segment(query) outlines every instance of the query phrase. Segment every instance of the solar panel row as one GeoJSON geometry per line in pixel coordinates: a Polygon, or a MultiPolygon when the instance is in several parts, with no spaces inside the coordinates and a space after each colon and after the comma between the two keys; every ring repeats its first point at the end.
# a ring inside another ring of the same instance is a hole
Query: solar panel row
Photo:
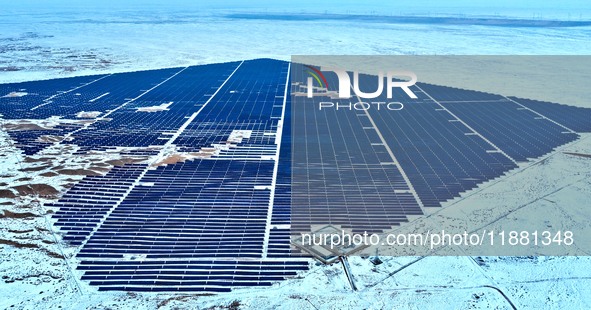
{"type": "Polygon", "coordinates": [[[545,117],[564,125],[570,129],[580,133],[591,132],[591,109],[587,108],[572,106],[561,104],[519,98],[513,97],[509,97],[509,99],[534,111],[539,113],[545,117]]]}
{"type": "Polygon", "coordinates": [[[511,160],[483,141],[479,136],[475,135],[466,127],[457,122],[446,112],[440,109],[439,105],[428,99],[419,100],[415,102],[407,104],[403,110],[392,113],[380,113],[376,111],[369,112],[375,123],[390,146],[417,192],[423,204],[429,207],[439,207],[441,202],[457,197],[462,192],[472,189],[481,183],[501,176],[509,170],[518,167],[511,160]]]}
{"type": "Polygon", "coordinates": [[[4,119],[35,119],[46,118],[55,115],[62,115],[62,110],[54,111],[56,114],[48,115],[37,112],[31,109],[41,105],[47,104],[64,93],[73,91],[87,84],[106,77],[106,75],[96,75],[94,76],[87,76],[27,82],[8,84],[0,84],[0,113],[4,119]]]}
{"type": "Polygon", "coordinates": [[[275,282],[297,275],[297,271],[308,270],[308,261],[279,261],[271,260],[249,261],[223,260],[170,260],[166,261],[120,261],[116,262],[100,261],[87,261],[80,264],[77,269],[85,272],[81,279],[89,281],[91,285],[98,285],[100,290],[155,291],[193,291],[226,292],[234,287],[247,286],[268,286],[275,282]]]}
{"type": "Polygon", "coordinates": [[[267,257],[272,258],[300,257],[305,255],[301,252],[291,247],[290,243],[291,235],[293,231],[291,226],[292,220],[291,186],[292,170],[292,119],[291,115],[292,105],[292,97],[288,96],[285,103],[284,116],[282,126],[282,133],[279,159],[275,181],[275,191],[273,201],[273,207],[270,222],[269,238],[267,252],[267,257]]]}
{"type": "Polygon", "coordinates": [[[123,197],[146,167],[145,165],[135,165],[118,166],[114,167],[105,176],[87,176],[66,192],[57,203],[48,203],[47,206],[56,207],[61,208],[51,218],[58,220],[53,224],[61,229],[65,233],[62,239],[69,242],[73,245],[81,245],[105,217],[123,197]]]}
{"type": "Polygon", "coordinates": [[[557,147],[578,139],[579,136],[548,120],[542,118],[530,111],[523,109],[513,102],[505,100],[490,102],[474,102],[468,101],[448,102],[443,105],[481,134],[504,151],[507,155],[517,161],[522,162],[545,155],[557,147]]]}

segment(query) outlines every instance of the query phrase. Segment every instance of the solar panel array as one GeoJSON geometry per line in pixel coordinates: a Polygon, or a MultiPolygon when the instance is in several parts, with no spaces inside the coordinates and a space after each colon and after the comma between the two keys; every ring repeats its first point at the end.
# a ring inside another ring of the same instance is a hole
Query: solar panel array
{"type": "MultiPolygon", "coordinates": [[[[296,87],[292,91],[300,92],[294,105],[295,112],[302,115],[291,118],[297,123],[293,132],[294,154],[294,173],[292,187],[293,203],[292,226],[308,232],[307,224],[329,224],[358,231],[380,231],[407,221],[408,215],[423,214],[417,206],[436,207],[485,182],[502,176],[522,162],[545,155],[557,147],[578,139],[578,135],[550,117],[543,117],[519,104],[520,99],[513,99],[494,94],[421,83],[410,88],[418,99],[412,99],[399,88],[393,90],[393,99],[386,98],[386,92],[372,100],[362,100],[354,96],[350,99],[342,99],[316,88],[314,99],[306,98],[307,70],[300,65],[299,71],[294,65],[296,87]],[[354,106],[359,102],[401,102],[405,107],[398,111],[389,111],[384,105],[354,106]],[[403,187],[380,188],[377,195],[368,184],[373,186],[399,179],[403,187]],[[393,198],[381,199],[384,193],[414,192],[416,196],[409,195],[402,199],[393,198]],[[353,167],[374,173],[372,177],[360,177],[353,167]],[[375,169],[383,169],[387,177],[375,177],[375,169]],[[319,102],[329,102],[321,110],[319,102]],[[301,220],[305,225],[294,226],[301,220]],[[380,163],[382,168],[371,167],[380,163]]],[[[361,91],[372,92],[376,89],[376,77],[361,74],[359,84],[361,91]]],[[[324,71],[329,85],[339,85],[336,75],[324,71]]],[[[591,121],[582,117],[576,120],[588,125],[591,121]]],[[[580,109],[568,107],[571,111],[580,109]]]]}
{"type": "Polygon", "coordinates": [[[61,110],[49,111],[46,109],[40,111],[38,107],[52,101],[60,96],[66,95],[71,92],[75,94],[76,89],[97,81],[106,77],[106,75],[98,75],[94,76],[88,76],[37,81],[8,84],[0,84],[0,113],[3,119],[41,119],[50,117],[55,115],[59,116],[65,113],[61,110]],[[17,93],[27,93],[22,97],[17,93]],[[43,113],[44,111],[49,113],[43,113]]]}
{"type": "Polygon", "coordinates": [[[401,166],[407,174],[410,181],[414,186],[424,206],[429,207],[439,207],[441,202],[458,197],[460,193],[471,189],[483,182],[499,177],[517,165],[479,137],[471,134],[470,130],[459,122],[454,121],[453,117],[440,108],[438,104],[428,99],[423,99],[416,102],[407,103],[404,109],[395,113],[381,113],[374,111],[369,112],[377,127],[381,129],[383,137],[392,147],[401,166]]]}
{"type": "Polygon", "coordinates": [[[360,117],[353,113],[338,114],[335,110],[322,115],[323,120],[310,118],[319,109],[313,104],[304,103],[296,98],[294,102],[295,112],[293,133],[294,145],[292,187],[292,226],[294,230],[305,231],[312,225],[332,224],[351,229],[372,232],[384,230],[405,221],[408,214],[422,214],[420,207],[412,195],[400,172],[395,165],[389,165],[393,161],[388,158],[383,146],[377,145],[379,141],[374,135],[368,134],[368,130],[363,128],[360,117]]]}
{"type": "MultiPolygon", "coordinates": [[[[177,111],[172,109],[159,112],[162,118],[183,113],[186,124],[167,121],[167,126],[184,128],[177,136],[167,136],[180,151],[200,154],[204,158],[156,167],[148,167],[87,240],[77,256],[85,273],[82,279],[91,280],[90,285],[99,285],[101,290],[122,289],[126,290],[177,291],[225,291],[238,286],[264,286],[293,275],[299,270],[307,268],[307,260],[289,258],[290,250],[275,248],[276,233],[271,234],[268,219],[272,216],[270,207],[277,150],[277,131],[281,121],[285,97],[288,63],[265,60],[256,60],[250,62],[227,64],[230,68],[215,78],[205,76],[216,83],[219,89],[188,86],[198,97],[177,111]],[[102,272],[105,259],[115,264],[136,259],[142,262],[160,266],[157,271],[146,271],[137,266],[133,270],[102,272]],[[168,268],[179,269],[178,260],[186,260],[183,273],[168,268]],[[281,256],[282,261],[271,260],[281,256]]],[[[136,101],[110,115],[111,121],[135,114],[136,101]]],[[[198,71],[190,68],[178,74],[175,78],[184,78],[188,71],[198,71]]],[[[138,146],[124,140],[123,146],[138,146]]],[[[136,125],[128,119],[119,123],[136,125]]],[[[120,133],[130,132],[128,128],[121,128],[120,133]]],[[[163,102],[175,100],[168,96],[163,102]]],[[[165,88],[174,78],[160,87],[165,88]]],[[[81,135],[77,132],[72,143],[81,135]]],[[[187,90],[177,92],[181,97],[187,90]]],[[[92,133],[92,127],[84,130],[92,133]]]]}
{"type": "Polygon", "coordinates": [[[63,194],[58,203],[48,203],[47,206],[56,207],[60,208],[52,217],[58,220],[53,224],[58,227],[66,234],[62,238],[73,245],[81,245],[97,226],[125,195],[142,172],[146,169],[146,165],[127,165],[123,166],[117,166],[112,169],[104,176],[87,176],[63,194]]]}
{"type": "MultiPolygon", "coordinates": [[[[222,81],[226,79],[237,65],[237,63],[225,63],[221,64],[200,66],[172,70],[162,77],[169,80],[147,93],[132,97],[133,101],[121,108],[109,114],[107,118],[99,119],[91,126],[72,134],[73,139],[65,143],[75,144],[81,147],[80,152],[84,152],[92,150],[103,150],[120,146],[131,147],[140,147],[157,146],[165,144],[174,132],[185,122],[187,117],[198,111],[207,99],[219,85],[222,81]],[[158,109],[162,105],[167,106],[158,109]],[[174,71],[175,75],[171,75],[174,71]]],[[[147,89],[155,86],[154,82],[149,84],[144,83],[143,87],[147,89]]],[[[99,100],[113,100],[110,94],[99,100]]],[[[120,98],[119,102],[124,98],[120,98]]]]}
{"type": "MultiPolygon", "coordinates": [[[[333,224],[356,231],[382,232],[409,220],[409,216],[424,214],[424,207],[434,207],[517,167],[517,163],[547,154],[557,147],[578,138],[577,133],[591,130],[590,110],[421,83],[411,88],[419,98],[410,100],[400,89],[393,96],[405,106],[401,111],[376,110],[318,109],[319,101],[331,101],[345,107],[357,102],[320,96],[311,99],[289,93],[304,91],[306,72],[301,65],[266,59],[249,61],[45,81],[0,85],[0,97],[0,112],[5,120],[63,118],[56,127],[7,131],[26,155],[36,154],[53,143],[77,145],[77,155],[123,147],[119,154],[151,156],[149,163],[117,166],[103,176],[87,176],[49,206],[60,208],[52,217],[68,243],[79,247],[78,266],[83,279],[100,290],[225,292],[240,286],[267,286],[307,269],[309,261],[290,247],[290,234],[318,225],[333,224]],[[39,139],[45,134],[67,138],[57,142],[45,142],[39,139]],[[80,121],[80,112],[101,112],[80,121]],[[174,152],[184,153],[190,159],[174,159],[174,152]]],[[[361,88],[373,92],[375,77],[361,75],[361,88]]],[[[336,77],[327,74],[329,84],[337,85],[336,77]]],[[[392,101],[380,96],[374,101],[392,101]]]]}
{"type": "MultiPolygon", "coordinates": [[[[163,81],[179,69],[175,68],[159,70],[134,72],[99,76],[84,77],[46,81],[20,83],[9,86],[4,86],[2,90],[8,92],[26,92],[27,95],[20,97],[7,97],[1,98],[0,112],[5,119],[47,119],[55,116],[68,121],[64,124],[39,130],[9,131],[10,135],[24,151],[26,155],[33,155],[52,144],[37,141],[43,135],[50,135],[62,137],[75,131],[82,129],[87,118],[78,116],[82,112],[99,112],[104,115],[141,94],[147,89],[163,81]]],[[[94,144],[103,148],[104,141],[97,140],[94,144]]],[[[84,142],[78,141],[82,147],[84,142]]]]}
{"type": "Polygon", "coordinates": [[[147,258],[238,257],[261,257],[269,199],[269,191],[266,187],[271,184],[273,165],[272,161],[196,160],[172,165],[161,166],[154,170],[150,170],[141,178],[140,182],[111,213],[89,240],[77,257],[112,258],[122,258],[126,254],[147,254],[147,258]],[[264,189],[256,189],[259,185],[264,189]]]}
{"type": "Polygon", "coordinates": [[[572,106],[567,105],[520,98],[513,97],[509,97],[509,99],[541,115],[541,116],[549,118],[567,127],[567,128],[579,133],[586,133],[591,132],[591,122],[588,121],[591,119],[591,109],[587,108],[572,106]]]}
{"type": "Polygon", "coordinates": [[[504,150],[506,154],[517,161],[522,162],[542,156],[548,153],[558,146],[571,142],[578,139],[578,135],[542,118],[529,111],[522,109],[511,101],[499,101],[490,103],[484,102],[462,102],[444,103],[445,107],[455,114],[497,146],[504,150]]]}

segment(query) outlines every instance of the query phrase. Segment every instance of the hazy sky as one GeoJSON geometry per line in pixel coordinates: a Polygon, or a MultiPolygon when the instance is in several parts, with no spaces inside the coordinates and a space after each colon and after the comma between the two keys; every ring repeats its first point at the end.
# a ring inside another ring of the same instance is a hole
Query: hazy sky
{"type": "Polygon", "coordinates": [[[42,14],[49,16],[53,13],[66,13],[75,14],[79,12],[97,12],[126,16],[130,12],[144,12],[160,14],[173,13],[214,13],[220,10],[247,11],[251,12],[314,13],[354,14],[369,15],[404,15],[408,14],[423,15],[452,15],[475,16],[482,15],[529,19],[534,18],[558,19],[567,20],[575,19],[582,20],[591,20],[591,0],[562,0],[558,1],[538,0],[420,0],[368,0],[364,1],[352,0],[327,0],[323,1],[313,0],[286,1],[274,0],[226,0],[216,1],[208,0],[202,1],[194,0],[41,0],[0,0],[0,20],[3,12],[7,14],[42,14]]]}
{"type": "Polygon", "coordinates": [[[254,0],[250,1],[244,0],[209,1],[186,0],[66,0],[0,0],[3,7],[26,8],[54,7],[59,8],[66,7],[102,7],[106,8],[159,6],[174,7],[204,7],[227,8],[282,8],[291,9],[315,7],[319,9],[329,9],[343,7],[357,7],[361,9],[385,9],[390,10],[414,8],[427,9],[458,7],[513,9],[529,9],[533,11],[537,9],[555,9],[560,10],[569,9],[574,10],[591,8],[591,0],[563,0],[559,1],[537,0],[446,0],[435,1],[431,0],[406,0],[388,1],[368,0],[364,1],[352,0],[327,0],[323,1],[311,0],[290,1],[266,0],[254,0]]]}

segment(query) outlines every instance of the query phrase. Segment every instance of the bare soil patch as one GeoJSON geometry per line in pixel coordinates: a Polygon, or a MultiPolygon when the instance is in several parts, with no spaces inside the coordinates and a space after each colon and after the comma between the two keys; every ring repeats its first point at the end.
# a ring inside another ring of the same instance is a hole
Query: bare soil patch
{"type": "Polygon", "coordinates": [[[60,192],[50,185],[44,184],[31,184],[29,185],[19,185],[12,188],[17,191],[20,195],[39,195],[39,196],[55,198],[60,192]]]}

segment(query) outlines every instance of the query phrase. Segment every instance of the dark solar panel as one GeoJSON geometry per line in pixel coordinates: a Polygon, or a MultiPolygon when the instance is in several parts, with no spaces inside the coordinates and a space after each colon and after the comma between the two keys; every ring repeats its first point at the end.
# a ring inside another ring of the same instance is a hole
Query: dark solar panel
{"type": "MultiPolygon", "coordinates": [[[[151,156],[153,163],[168,156],[166,145],[193,158],[156,167],[148,164],[116,166],[104,176],[87,176],[51,205],[60,208],[52,217],[68,242],[81,248],[78,254],[83,279],[101,290],[223,292],[239,286],[267,286],[307,269],[308,261],[290,246],[290,234],[317,224],[333,224],[356,231],[381,232],[408,221],[409,216],[423,214],[422,206],[434,207],[518,166],[516,162],[538,157],[579,137],[568,128],[578,132],[590,132],[589,109],[505,97],[498,95],[426,84],[411,88],[419,97],[413,101],[397,88],[393,96],[406,107],[399,111],[318,109],[318,102],[328,97],[290,97],[286,89],[290,70],[302,81],[304,72],[300,65],[274,60],[262,59],[240,62],[45,81],[0,85],[0,96],[13,92],[28,92],[22,97],[0,97],[0,111],[4,119],[44,119],[54,116],[75,120],[81,111],[102,113],[88,125],[74,121],[36,130],[8,131],[25,154],[34,154],[53,143],[39,138],[46,135],[74,138],[55,143],[78,145],[78,155],[124,147],[119,154],[151,156]]],[[[361,88],[371,92],[375,78],[361,75],[361,88]]],[[[357,100],[330,99],[345,107],[357,100]]],[[[327,73],[328,83],[337,84],[336,77],[327,73]]],[[[301,91],[301,85],[294,85],[292,91],[301,91]]]]}
{"type": "Polygon", "coordinates": [[[516,161],[524,161],[542,156],[559,146],[575,140],[580,136],[556,124],[540,117],[534,113],[521,107],[513,102],[505,100],[490,102],[473,102],[469,101],[449,102],[442,104],[448,109],[497,146],[516,161]]]}
{"type": "MultiPolygon", "coordinates": [[[[165,291],[187,290],[194,291],[217,291],[226,287],[251,286],[264,286],[293,275],[299,270],[307,269],[307,261],[266,262],[265,257],[280,257],[291,260],[288,235],[268,226],[275,162],[277,153],[276,134],[281,121],[285,92],[288,63],[263,59],[241,63],[228,81],[218,90],[207,87],[192,87],[176,90],[181,98],[189,92],[201,99],[177,105],[173,103],[168,111],[148,113],[139,120],[134,108],[152,106],[159,102],[139,100],[111,114],[108,122],[94,124],[92,128],[75,133],[78,138],[82,132],[94,150],[116,141],[125,146],[148,146],[137,139],[150,139],[149,131],[167,133],[161,144],[171,139],[180,151],[202,154],[201,158],[147,170],[132,189],[92,234],[78,254],[83,266],[89,264],[83,279],[103,289],[165,291]],[[107,266],[95,266],[94,258],[106,259],[114,266],[135,257],[155,264],[144,272],[140,266],[119,272],[96,273],[107,266]],[[173,138],[169,133],[183,124],[189,115],[193,117],[178,136],[173,138]],[[224,261],[200,262],[212,258],[234,259],[238,265],[229,267],[224,261]],[[181,116],[176,123],[165,115],[181,116]],[[182,259],[189,260],[184,264],[177,264],[182,259]],[[215,91],[216,96],[209,99],[215,91]]],[[[162,92],[161,102],[171,101],[170,88],[162,92]]],[[[226,74],[211,79],[217,86],[227,78],[226,74]]],[[[208,76],[201,76],[189,79],[200,81],[208,76]]],[[[188,69],[196,73],[202,68],[196,67],[188,69]]],[[[78,143],[85,140],[75,139],[70,143],[78,143]]],[[[181,80],[183,72],[174,78],[181,80]]]]}
{"type": "Polygon", "coordinates": [[[554,103],[512,97],[508,97],[512,100],[554,121],[555,121],[576,132],[591,132],[591,109],[554,103]]]}
{"type": "Polygon", "coordinates": [[[119,167],[114,167],[105,176],[88,176],[67,191],[60,199],[57,203],[49,203],[48,206],[57,207],[61,208],[51,217],[57,221],[53,224],[61,228],[59,229],[65,232],[63,239],[68,241],[73,245],[81,245],[105,217],[127,193],[127,192],[140,175],[147,167],[146,165],[126,165],[119,167]]]}

